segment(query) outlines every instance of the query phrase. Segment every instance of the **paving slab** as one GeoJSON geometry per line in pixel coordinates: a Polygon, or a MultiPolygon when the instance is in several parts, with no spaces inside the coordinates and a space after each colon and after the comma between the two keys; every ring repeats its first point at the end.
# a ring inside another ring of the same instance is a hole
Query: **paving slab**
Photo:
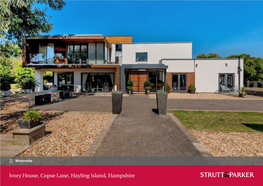
{"type": "Polygon", "coordinates": [[[108,132],[95,154],[95,156],[111,157],[118,156],[124,156],[128,157],[135,156],[151,157],[184,156],[203,156],[183,132],[168,115],[164,116],[159,116],[156,112],[156,101],[151,101],[147,95],[134,95],[123,99],[123,110],[121,114],[117,116],[108,132]]]}

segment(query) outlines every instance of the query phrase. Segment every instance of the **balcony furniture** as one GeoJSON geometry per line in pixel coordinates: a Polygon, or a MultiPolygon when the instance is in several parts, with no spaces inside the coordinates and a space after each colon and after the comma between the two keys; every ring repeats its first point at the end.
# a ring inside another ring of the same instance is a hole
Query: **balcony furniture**
{"type": "Polygon", "coordinates": [[[40,105],[48,103],[52,102],[51,101],[51,94],[42,94],[44,95],[39,95],[35,96],[35,105],[40,105]]]}
{"type": "Polygon", "coordinates": [[[70,92],[68,91],[60,91],[59,94],[60,99],[63,99],[71,97],[70,96],[70,92]]]}

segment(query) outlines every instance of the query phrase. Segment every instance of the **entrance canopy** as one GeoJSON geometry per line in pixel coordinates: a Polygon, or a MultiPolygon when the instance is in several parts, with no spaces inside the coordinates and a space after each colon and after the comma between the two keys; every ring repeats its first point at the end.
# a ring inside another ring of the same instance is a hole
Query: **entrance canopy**
{"type": "Polygon", "coordinates": [[[145,91],[144,88],[144,84],[142,84],[146,81],[150,81],[151,85],[150,86],[152,87],[151,91],[164,90],[166,90],[166,69],[169,67],[162,64],[123,64],[121,67],[121,91],[125,92],[126,88],[126,84],[129,79],[133,81],[134,83],[134,92],[141,92],[145,91]]]}

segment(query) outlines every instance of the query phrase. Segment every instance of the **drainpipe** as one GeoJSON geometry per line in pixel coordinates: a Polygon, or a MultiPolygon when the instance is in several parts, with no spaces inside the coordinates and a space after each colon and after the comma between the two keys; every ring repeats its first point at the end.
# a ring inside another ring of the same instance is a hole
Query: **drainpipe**
{"type": "Polygon", "coordinates": [[[241,69],[240,64],[240,57],[238,57],[238,90],[240,94],[240,73],[241,69]]]}

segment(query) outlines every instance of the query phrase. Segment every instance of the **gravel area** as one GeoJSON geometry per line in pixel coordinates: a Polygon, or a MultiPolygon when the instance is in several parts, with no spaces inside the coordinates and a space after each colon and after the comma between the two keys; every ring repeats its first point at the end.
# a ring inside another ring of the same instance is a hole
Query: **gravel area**
{"type": "Polygon", "coordinates": [[[263,133],[259,133],[239,132],[224,132],[208,131],[204,131],[190,130],[190,131],[207,149],[213,156],[220,157],[232,156],[235,157],[241,156],[246,157],[263,156],[263,133]]]}
{"type": "Polygon", "coordinates": [[[104,114],[78,113],[65,113],[55,117],[46,125],[46,130],[48,135],[38,142],[34,144],[28,149],[24,152],[18,156],[25,157],[36,157],[43,156],[47,157],[58,156],[70,157],[75,156],[83,156],[96,137],[100,132],[108,121],[112,114],[104,114]]]}
{"type": "MultiPolygon", "coordinates": [[[[9,131],[17,127],[18,127],[17,120],[23,116],[22,112],[16,112],[17,110],[27,108],[29,107],[29,102],[27,101],[31,100],[30,105],[31,106],[35,105],[35,95],[44,94],[42,93],[30,93],[32,94],[16,95],[12,96],[3,98],[1,98],[1,106],[0,115],[1,125],[0,132],[6,134],[4,133],[9,133],[9,131]]],[[[51,102],[57,98],[57,93],[50,93],[52,94],[51,98],[51,102]]],[[[45,114],[47,118],[47,122],[49,117],[53,117],[53,114],[45,114]]]]}
{"type": "MultiPolygon", "coordinates": [[[[248,94],[246,98],[237,97],[229,95],[218,94],[216,93],[201,93],[197,94],[183,93],[169,93],[168,95],[168,99],[222,99],[244,100],[263,100],[263,97],[257,96],[253,96],[249,95],[248,94]]],[[[156,98],[156,95],[154,94],[150,94],[149,97],[152,98],[156,98]]]]}

